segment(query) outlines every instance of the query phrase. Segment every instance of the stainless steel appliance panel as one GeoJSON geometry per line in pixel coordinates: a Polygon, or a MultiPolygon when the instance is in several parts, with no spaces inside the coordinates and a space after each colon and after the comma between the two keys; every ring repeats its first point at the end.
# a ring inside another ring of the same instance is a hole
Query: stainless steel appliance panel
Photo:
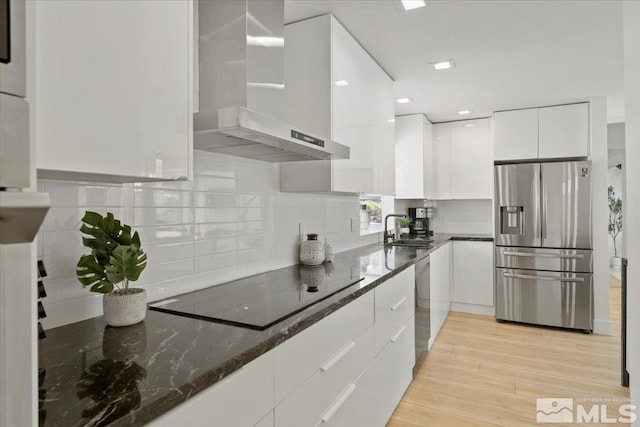
{"type": "Polygon", "coordinates": [[[558,272],[536,271],[496,268],[496,319],[592,331],[593,327],[593,289],[592,274],[558,272]]]}
{"type": "Polygon", "coordinates": [[[495,266],[505,268],[519,269],[591,273],[593,269],[592,250],[534,248],[512,247],[495,247],[495,266]]]}
{"type": "Polygon", "coordinates": [[[495,243],[499,246],[522,246],[537,247],[541,246],[540,217],[540,163],[527,163],[523,164],[499,165],[495,166],[495,216],[496,220],[495,229],[495,243]]]}
{"type": "Polygon", "coordinates": [[[541,223],[542,247],[592,249],[591,196],[591,162],[585,161],[575,162],[543,163],[541,167],[542,180],[541,189],[541,223]]]}
{"type": "Polygon", "coordinates": [[[415,351],[416,363],[413,370],[414,374],[418,372],[426,357],[428,349],[428,344],[430,337],[430,258],[427,257],[415,264],[415,314],[414,318],[415,324],[415,351]]]}
{"type": "Polygon", "coordinates": [[[0,53],[0,92],[3,93],[21,97],[26,97],[26,68],[25,63],[26,27],[25,0],[0,0],[0,7],[5,15],[9,11],[8,16],[3,16],[3,22],[8,18],[8,26],[2,25],[0,28],[0,42],[3,46],[0,53]]]}

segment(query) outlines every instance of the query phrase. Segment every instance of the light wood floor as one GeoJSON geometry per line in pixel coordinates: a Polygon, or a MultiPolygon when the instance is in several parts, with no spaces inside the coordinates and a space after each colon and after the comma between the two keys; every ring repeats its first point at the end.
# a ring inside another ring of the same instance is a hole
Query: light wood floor
{"type": "MultiPolygon", "coordinates": [[[[389,422],[387,427],[434,426],[481,426],[496,425],[503,426],[536,425],[536,397],[611,398],[629,398],[628,389],[620,386],[620,282],[611,276],[610,310],[613,323],[614,336],[586,335],[582,333],[496,322],[493,317],[451,312],[435,342],[422,368],[410,386],[389,422]]],[[[618,412],[615,404],[608,404],[608,414],[617,416],[618,412]]],[[[593,404],[585,401],[587,409],[593,404]]]]}

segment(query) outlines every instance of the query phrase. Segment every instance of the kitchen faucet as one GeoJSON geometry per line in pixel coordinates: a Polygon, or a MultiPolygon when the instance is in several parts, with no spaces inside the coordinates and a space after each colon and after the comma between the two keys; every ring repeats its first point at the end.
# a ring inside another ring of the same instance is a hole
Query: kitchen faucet
{"type": "Polygon", "coordinates": [[[398,217],[402,218],[406,216],[407,215],[399,214],[387,214],[384,221],[385,229],[384,227],[383,241],[386,246],[389,242],[388,239],[391,239],[393,242],[395,238],[395,234],[391,233],[388,232],[387,223],[389,221],[387,221],[389,217],[398,217]]]}

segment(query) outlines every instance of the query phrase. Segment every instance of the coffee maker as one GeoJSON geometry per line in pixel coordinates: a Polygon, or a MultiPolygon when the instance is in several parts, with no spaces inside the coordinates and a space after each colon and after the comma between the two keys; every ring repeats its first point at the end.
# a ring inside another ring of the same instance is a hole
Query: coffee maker
{"type": "Polygon", "coordinates": [[[433,235],[433,232],[429,230],[429,219],[433,217],[433,208],[429,207],[419,207],[415,208],[408,208],[408,215],[412,220],[410,227],[410,234],[415,236],[422,237],[433,235]]]}

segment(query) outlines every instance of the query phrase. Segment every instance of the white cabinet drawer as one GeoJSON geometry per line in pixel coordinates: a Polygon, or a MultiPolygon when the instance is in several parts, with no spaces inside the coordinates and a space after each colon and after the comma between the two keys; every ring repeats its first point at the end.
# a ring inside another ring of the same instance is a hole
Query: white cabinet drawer
{"type": "Polygon", "coordinates": [[[374,292],[369,292],[355,300],[299,334],[286,341],[274,349],[275,365],[275,391],[276,403],[280,402],[301,384],[319,370],[321,366],[347,346],[374,322],[374,292]]]}
{"type": "Polygon", "coordinates": [[[297,389],[275,409],[275,422],[278,427],[314,426],[320,422],[327,422],[346,401],[353,390],[352,386],[356,379],[373,360],[373,324],[369,328],[326,361],[316,372],[313,376],[297,389]]]}
{"type": "Polygon", "coordinates": [[[396,333],[395,340],[390,342],[364,373],[356,382],[354,391],[325,426],[338,427],[354,427],[358,426],[374,427],[384,427],[388,421],[407,388],[412,380],[412,371],[414,363],[414,320],[413,315],[396,333]]]}
{"type": "Polygon", "coordinates": [[[274,405],[273,390],[273,351],[270,351],[173,409],[149,424],[153,427],[171,427],[179,425],[192,427],[218,425],[228,427],[243,427],[252,426],[261,421],[272,409],[274,405]]]}
{"type": "Polygon", "coordinates": [[[377,355],[390,339],[414,312],[415,267],[410,267],[379,286],[375,290],[375,351],[377,355]]]}

